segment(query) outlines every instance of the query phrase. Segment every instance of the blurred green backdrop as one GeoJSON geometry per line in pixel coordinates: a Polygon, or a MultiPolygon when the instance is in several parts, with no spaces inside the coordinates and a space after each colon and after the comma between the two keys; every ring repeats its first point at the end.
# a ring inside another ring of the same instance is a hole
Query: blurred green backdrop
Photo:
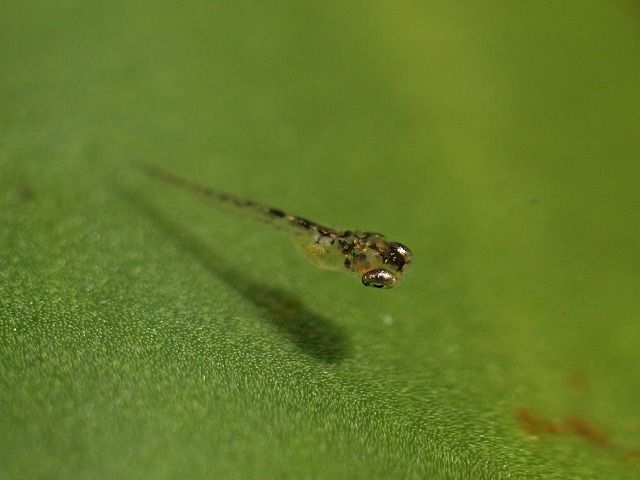
{"type": "Polygon", "coordinates": [[[59,478],[416,478],[636,479],[640,475],[639,356],[640,264],[640,7],[630,0],[591,2],[412,2],[354,1],[22,2],[6,0],[0,18],[0,471],[2,479],[59,478]],[[315,269],[299,256],[286,237],[240,218],[224,215],[138,174],[134,164],[149,161],[186,177],[332,225],[380,231],[411,246],[416,257],[413,270],[395,291],[364,289],[356,279],[315,269]]]}

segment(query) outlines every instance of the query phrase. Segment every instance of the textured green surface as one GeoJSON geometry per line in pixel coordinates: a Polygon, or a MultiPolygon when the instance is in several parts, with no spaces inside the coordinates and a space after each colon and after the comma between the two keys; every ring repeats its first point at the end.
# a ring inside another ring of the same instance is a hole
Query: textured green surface
{"type": "Polygon", "coordinates": [[[634,2],[482,2],[289,2],[3,2],[0,18],[0,478],[421,478],[636,479],[640,474],[639,358],[640,245],[640,13],[634,2]],[[411,246],[416,257],[414,270],[396,291],[365,289],[354,278],[318,270],[304,262],[284,236],[247,221],[213,211],[178,192],[140,176],[132,166],[142,159],[177,173],[336,226],[380,231],[411,246]],[[579,424],[560,434],[528,435],[516,418],[522,408],[557,425],[579,424]]]}

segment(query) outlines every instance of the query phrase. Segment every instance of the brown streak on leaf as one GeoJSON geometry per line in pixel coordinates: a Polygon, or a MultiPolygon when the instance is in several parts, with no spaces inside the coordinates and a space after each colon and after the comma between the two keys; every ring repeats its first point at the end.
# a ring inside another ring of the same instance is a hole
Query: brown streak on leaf
{"type": "Polygon", "coordinates": [[[611,447],[611,442],[609,436],[592,422],[586,418],[575,415],[569,416],[561,420],[551,420],[535,414],[528,409],[522,408],[517,411],[517,418],[522,428],[527,434],[534,435],[555,435],[563,433],[572,433],[584,439],[594,445],[602,448],[611,447]]]}
{"type": "Polygon", "coordinates": [[[517,411],[517,418],[525,432],[530,435],[553,434],[561,433],[561,425],[556,422],[541,417],[536,415],[528,409],[522,408],[517,411]]]}
{"type": "Polygon", "coordinates": [[[567,386],[575,390],[582,391],[589,389],[589,384],[585,376],[578,373],[573,373],[564,378],[564,382],[567,386]]]}
{"type": "Polygon", "coordinates": [[[574,433],[594,445],[603,448],[611,447],[610,437],[591,421],[583,417],[575,416],[568,416],[563,422],[566,427],[567,431],[574,433]]]}
{"type": "Polygon", "coordinates": [[[631,462],[637,463],[640,462],[640,449],[627,449],[624,453],[625,458],[631,462]]]}
{"type": "Polygon", "coordinates": [[[583,417],[576,415],[570,415],[561,420],[553,420],[537,415],[527,408],[519,408],[516,413],[516,417],[522,429],[525,433],[533,436],[548,435],[556,435],[566,433],[571,433],[583,439],[592,445],[599,448],[606,449],[611,449],[626,460],[635,463],[640,463],[640,449],[634,448],[623,448],[612,441],[609,435],[591,421],[583,417]]]}

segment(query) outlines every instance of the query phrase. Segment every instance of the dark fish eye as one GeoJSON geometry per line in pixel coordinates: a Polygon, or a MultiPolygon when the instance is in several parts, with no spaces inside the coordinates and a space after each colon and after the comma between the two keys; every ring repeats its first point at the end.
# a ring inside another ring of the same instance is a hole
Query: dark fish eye
{"type": "Polygon", "coordinates": [[[413,256],[411,251],[406,246],[402,244],[397,242],[389,243],[388,252],[388,257],[389,263],[393,264],[400,271],[403,267],[411,262],[413,256]]]}

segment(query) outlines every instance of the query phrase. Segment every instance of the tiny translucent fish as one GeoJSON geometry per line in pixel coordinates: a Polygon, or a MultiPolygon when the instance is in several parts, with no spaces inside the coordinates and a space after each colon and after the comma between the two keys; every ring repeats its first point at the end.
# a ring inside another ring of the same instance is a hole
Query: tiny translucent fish
{"type": "Polygon", "coordinates": [[[316,266],[328,270],[345,272],[359,277],[364,286],[378,288],[394,288],[412,262],[413,255],[409,248],[398,242],[389,242],[383,234],[361,231],[343,230],[327,227],[301,217],[288,214],[283,211],[248,200],[241,199],[227,193],[216,190],[179,177],[158,167],[145,165],[144,170],[150,176],[173,186],[181,188],[206,200],[220,208],[228,207],[232,209],[252,216],[288,233],[300,248],[306,258],[316,266]]]}

